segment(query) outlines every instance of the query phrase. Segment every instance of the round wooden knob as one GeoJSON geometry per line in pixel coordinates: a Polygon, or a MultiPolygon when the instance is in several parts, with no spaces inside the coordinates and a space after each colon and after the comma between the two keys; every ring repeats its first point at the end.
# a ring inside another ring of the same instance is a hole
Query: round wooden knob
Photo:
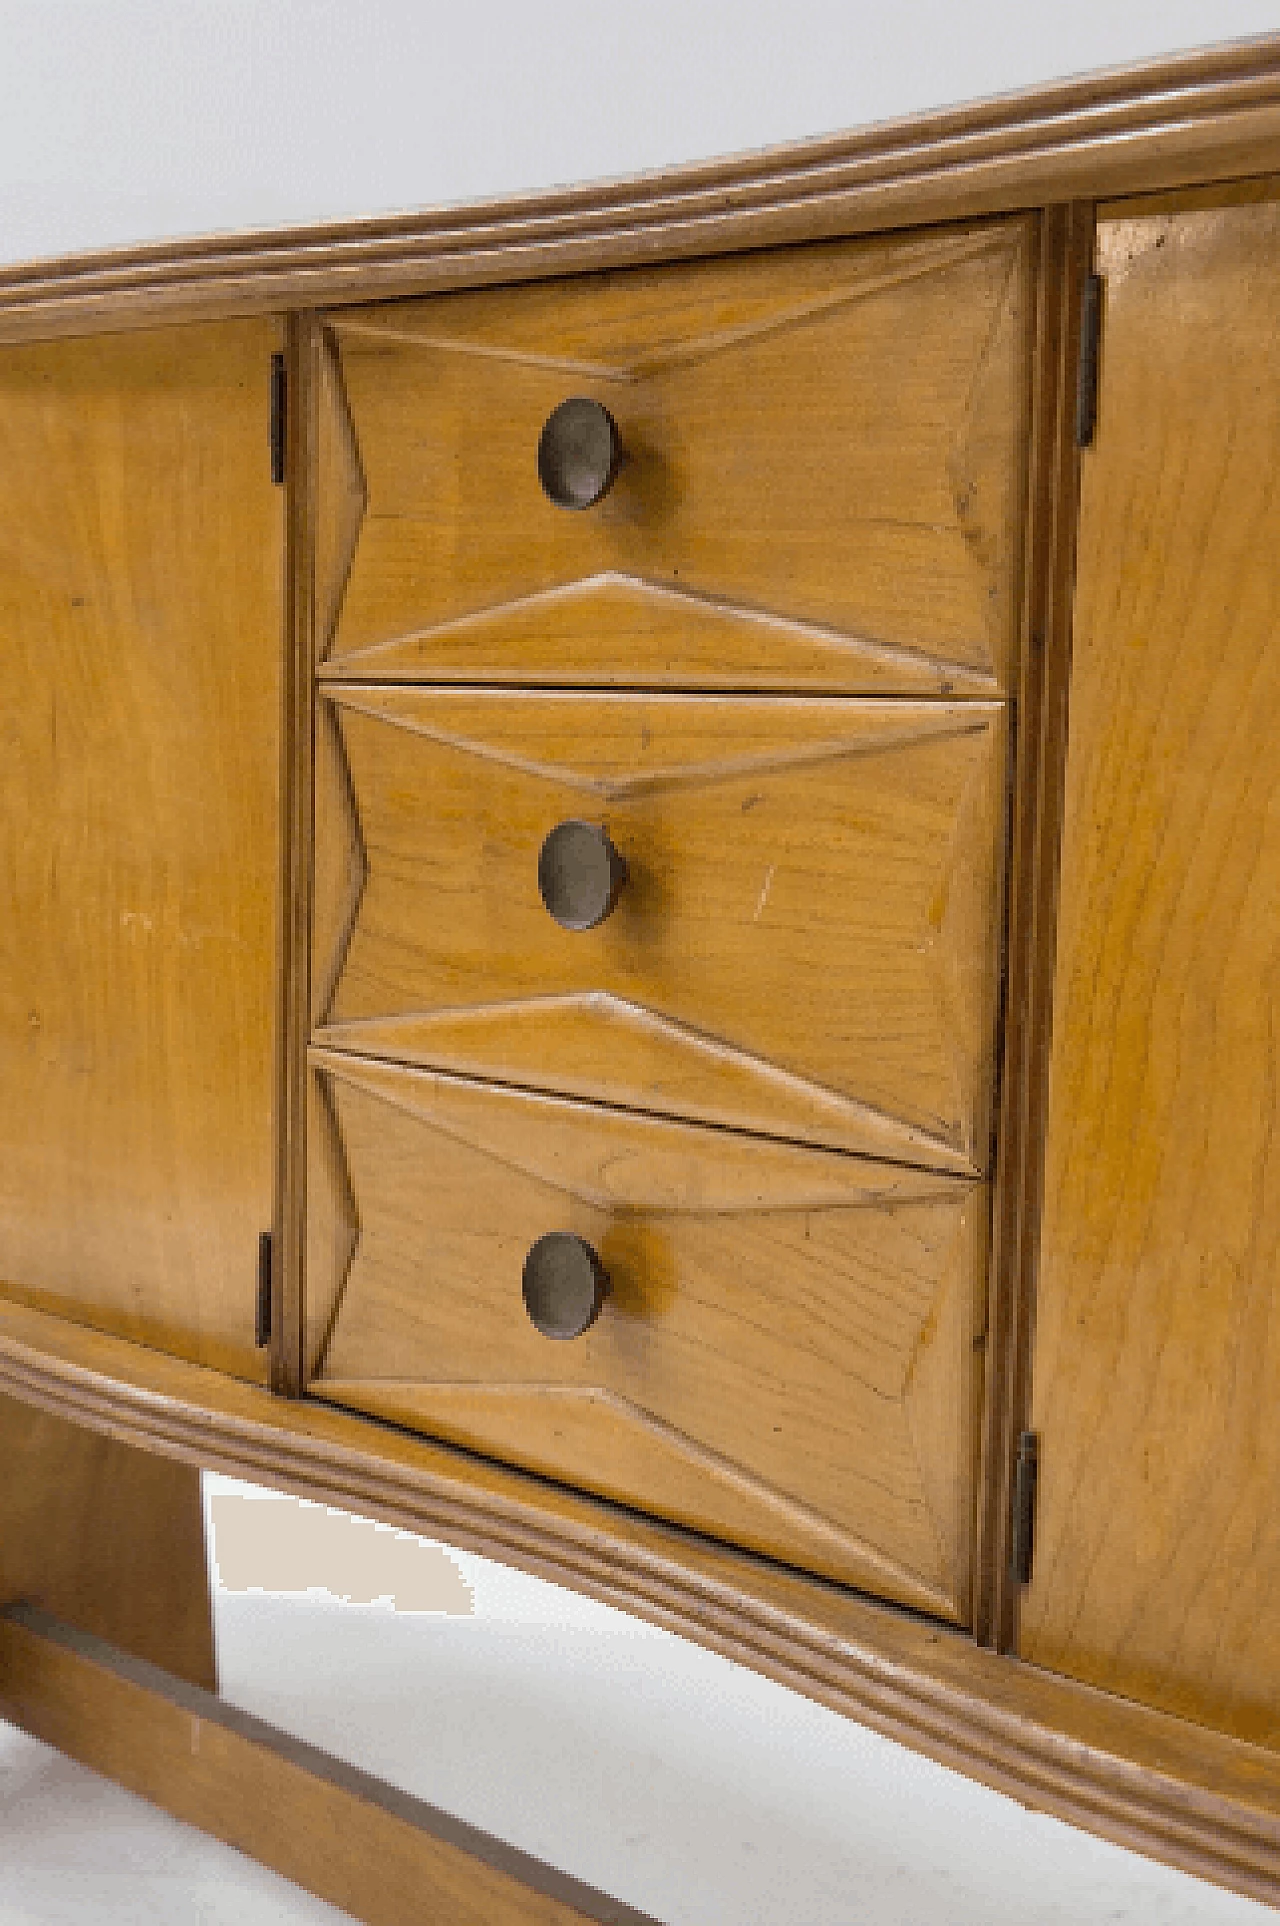
{"type": "Polygon", "coordinates": [[[606,918],[614,908],[627,877],[627,865],[602,826],[578,820],[569,820],[552,829],[543,843],[538,862],[538,886],[544,904],[551,916],[566,930],[592,929],[606,918]]]}
{"type": "Polygon", "coordinates": [[[612,485],[621,464],[622,448],[618,428],[609,410],[597,401],[576,396],[561,403],[546,420],[538,445],[538,475],[545,493],[553,504],[566,509],[586,510],[600,501],[612,485]]]}
{"type": "Polygon", "coordinates": [[[582,1334],[596,1321],[609,1289],[609,1279],[598,1256],[590,1244],[572,1233],[554,1232],[540,1237],[528,1251],[523,1270],[522,1290],[525,1307],[532,1323],[543,1335],[555,1339],[569,1339],[582,1334]]]}

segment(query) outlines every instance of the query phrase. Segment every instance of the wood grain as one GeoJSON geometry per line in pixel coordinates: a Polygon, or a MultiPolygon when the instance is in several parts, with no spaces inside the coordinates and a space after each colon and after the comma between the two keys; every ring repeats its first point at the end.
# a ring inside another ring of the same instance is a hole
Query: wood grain
{"type": "Polygon", "coordinates": [[[200,1463],[496,1557],[663,1625],[1030,1805],[1125,1845],[1275,1904],[1280,1900],[1280,1759],[1267,1751],[979,1648],[965,1635],[752,1556],[462,1452],[325,1407],[280,1400],[260,1388],[17,1305],[0,1303],[0,1382],[24,1402],[186,1463],[200,1463]]]}
{"type": "Polygon", "coordinates": [[[346,1279],[316,1281],[337,1310],[314,1388],[321,1394],[955,1619],[968,1611],[979,1338],[987,1206],[983,1187],[909,1170],[486,1087],[314,1050],[331,1101],[359,1229],[346,1279]],[[538,1236],[572,1230],[597,1250],[612,1283],[598,1323],[574,1342],[551,1343],[530,1324],[521,1301],[521,1265],[538,1236]]]}
{"type": "Polygon", "coordinates": [[[206,1559],[200,1474],[194,1467],[154,1455],[0,1395],[0,1607],[23,1599],[198,1686],[216,1690],[214,1635],[206,1559]]]}
{"type": "Polygon", "coordinates": [[[633,1909],[462,1821],[240,1711],[40,1612],[13,1607],[0,1615],[0,1712],[11,1722],[178,1817],[239,1849],[371,1926],[415,1926],[425,1918],[466,1926],[562,1926],[592,1920],[606,1926],[655,1926],[633,1909]]]}
{"type": "Polygon", "coordinates": [[[999,693],[1011,676],[1024,459],[1027,223],[946,234],[857,242],[362,309],[333,316],[346,395],[328,386],[332,481],[321,511],[333,549],[345,558],[356,528],[349,573],[334,562],[336,630],[320,647],[331,671],[371,678],[999,693]],[[596,509],[572,514],[549,503],[537,479],[537,442],[548,414],[574,392],[602,399],[615,416],[627,456],[616,484],[596,509]],[[352,522],[357,487],[367,490],[367,511],[352,522]]]}
{"type": "Polygon", "coordinates": [[[1280,507],[1274,455],[1280,433],[1280,206],[1274,196],[1253,205],[1136,216],[1109,209],[1098,231],[1107,312],[1097,442],[1085,461],[1033,1414],[1042,1437],[1039,1539],[1034,1580],[1023,1607],[1021,1649],[1030,1658],[1273,1747],[1280,1745],[1280,1529],[1274,1497],[1280,1484],[1280,1167],[1275,1156],[1280,995],[1280,562],[1280,507]]]}
{"type": "MultiPolygon", "coordinates": [[[[341,868],[327,847],[337,837],[348,861],[342,904],[359,901],[344,962],[317,948],[316,969],[336,987],[320,1038],[345,1047],[976,1174],[985,1168],[989,1147],[1004,813],[1002,704],[531,696],[355,687],[335,691],[355,803],[347,805],[342,764],[326,751],[318,860],[325,875],[341,868]],[[631,873],[615,912],[594,931],[564,932],[545,910],[537,889],[538,849],[558,820],[586,816],[605,822],[631,873]]],[[[342,942],[352,919],[328,918],[342,942]]]]}
{"type": "Polygon", "coordinates": [[[0,338],[12,340],[345,301],[358,303],[461,285],[491,283],[908,226],[1262,172],[1280,165],[1280,37],[1273,35],[1134,65],[786,147],[647,174],[637,179],[457,208],[289,230],[163,243],[0,269],[0,338]]]}
{"type": "Polygon", "coordinates": [[[227,1370],[259,1378],[253,1320],[258,1234],[272,1223],[273,983],[277,931],[280,513],[265,454],[267,387],[275,324],[247,322],[9,351],[0,356],[0,655],[4,676],[4,809],[0,837],[6,908],[0,931],[0,1289],[227,1370]]]}
{"type": "Polygon", "coordinates": [[[1019,1589],[1009,1574],[1013,1471],[1019,1435],[1027,1423],[1055,945],[1054,941],[1071,646],[1079,461],[1075,432],[1082,285],[1093,261],[1093,206],[1077,203],[1043,212],[1039,235],[1030,471],[1026,520],[1026,568],[1012,796],[1002,1046],[976,1567],[974,1629],[981,1642],[1014,1650],[1019,1589]]]}

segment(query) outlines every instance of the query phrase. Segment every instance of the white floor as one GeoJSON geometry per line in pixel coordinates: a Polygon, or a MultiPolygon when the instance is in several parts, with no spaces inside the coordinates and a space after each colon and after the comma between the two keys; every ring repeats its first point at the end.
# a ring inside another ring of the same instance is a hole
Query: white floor
{"type": "MultiPolygon", "coordinates": [[[[464,1554],[455,1554],[475,1597],[471,1616],[400,1612],[317,1597],[216,1593],[222,1691],[231,1701],[524,1847],[675,1926],[1064,1926],[1069,1922],[1133,1922],[1135,1926],[1258,1926],[1273,1913],[1034,1815],[698,1648],[553,1588],[464,1554]]],[[[343,1916],[17,1733],[0,1725],[0,1926],[79,1921],[253,1926],[337,1920],[343,1916]]]]}

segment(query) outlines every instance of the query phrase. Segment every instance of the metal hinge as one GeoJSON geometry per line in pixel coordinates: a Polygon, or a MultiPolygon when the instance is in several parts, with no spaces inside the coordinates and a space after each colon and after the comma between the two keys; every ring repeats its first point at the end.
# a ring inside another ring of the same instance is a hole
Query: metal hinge
{"type": "Polygon", "coordinates": [[[1038,1434],[1025,1430],[1019,1438],[1014,1471],[1009,1567],[1010,1577],[1017,1585],[1024,1586],[1030,1582],[1034,1548],[1034,1536],[1039,1446],[1038,1434]]]}
{"type": "Polygon", "coordinates": [[[1092,272],[1083,283],[1081,299],[1081,318],[1076,411],[1076,441],[1079,448],[1087,448],[1092,445],[1096,426],[1103,300],[1103,278],[1092,272]]]}
{"type": "Polygon", "coordinates": [[[255,1341],[258,1348],[263,1348],[270,1342],[272,1327],[273,1247],[273,1236],[270,1230],[260,1232],[258,1247],[257,1297],[256,1312],[255,1341]]]}
{"type": "Polygon", "coordinates": [[[287,373],[284,353],[273,353],[271,359],[269,419],[269,434],[271,478],[274,485],[283,485],[285,478],[285,462],[287,415],[287,373]]]}

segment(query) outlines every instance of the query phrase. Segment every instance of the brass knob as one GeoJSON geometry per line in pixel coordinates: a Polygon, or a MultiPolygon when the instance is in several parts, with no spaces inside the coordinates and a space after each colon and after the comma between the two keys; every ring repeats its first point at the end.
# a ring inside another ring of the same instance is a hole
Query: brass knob
{"type": "Polygon", "coordinates": [[[602,826],[579,820],[567,820],[552,830],[543,842],[538,861],[538,886],[545,908],[564,929],[579,931],[595,927],[610,914],[627,879],[627,865],[602,826]]]}
{"type": "Polygon", "coordinates": [[[596,1252],[586,1241],[571,1233],[553,1232],[540,1237],[529,1250],[523,1267],[522,1292],[528,1317],[542,1334],[552,1339],[570,1339],[584,1333],[598,1317],[609,1288],[609,1279],[596,1252]]]}
{"type": "Polygon", "coordinates": [[[552,503],[565,509],[584,510],[598,503],[612,486],[620,467],[623,453],[618,428],[609,410],[597,401],[576,396],[559,404],[548,417],[539,440],[537,460],[540,483],[552,503]]]}

